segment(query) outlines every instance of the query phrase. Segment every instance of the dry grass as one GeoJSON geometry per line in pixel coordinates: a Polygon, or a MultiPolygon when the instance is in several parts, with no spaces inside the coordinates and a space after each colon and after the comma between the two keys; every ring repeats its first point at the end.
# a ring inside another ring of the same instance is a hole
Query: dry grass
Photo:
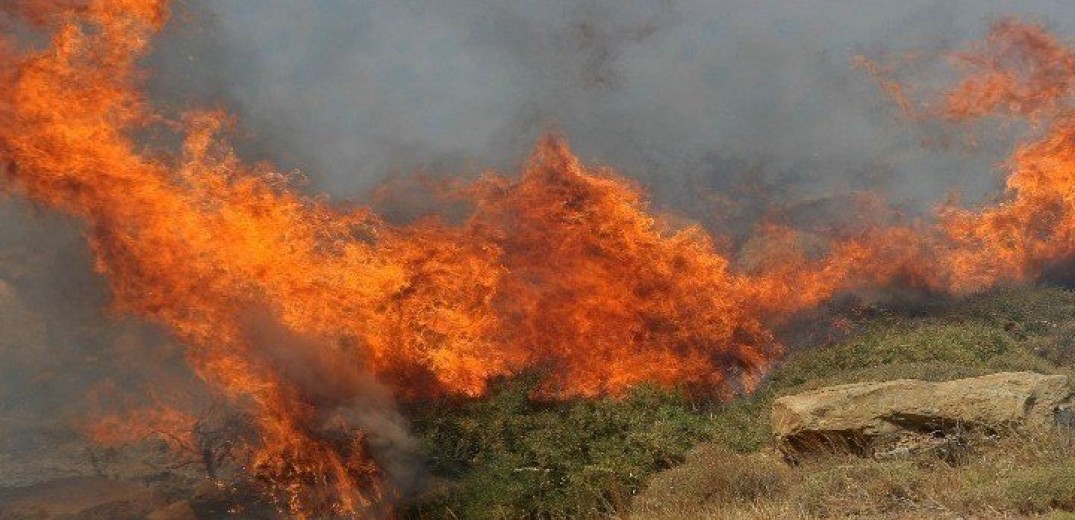
{"type": "Polygon", "coordinates": [[[735,453],[723,446],[704,443],[691,452],[683,464],[659,474],[651,480],[649,488],[633,502],[636,514],[694,510],[700,508],[735,507],[767,502],[788,493],[793,471],[774,453],[762,452],[744,455],[735,453]]]}
{"type": "Polygon", "coordinates": [[[832,456],[806,461],[795,467],[788,466],[774,454],[762,452],[747,455],[735,454],[717,446],[706,446],[694,452],[684,464],[655,476],[647,490],[636,499],[632,518],[654,520],[678,518],[740,519],[909,518],[1075,518],[1075,433],[1067,429],[1018,433],[976,440],[965,462],[956,466],[929,456],[881,461],[848,456],[832,456]]]}

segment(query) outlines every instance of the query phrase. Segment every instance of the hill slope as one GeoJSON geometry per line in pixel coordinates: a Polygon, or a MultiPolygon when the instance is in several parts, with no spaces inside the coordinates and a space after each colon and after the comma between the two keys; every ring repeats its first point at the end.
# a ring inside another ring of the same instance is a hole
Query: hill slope
{"type": "Polygon", "coordinates": [[[527,399],[527,380],[507,381],[489,400],[451,404],[412,414],[440,486],[404,512],[412,517],[559,518],[828,518],[1017,517],[1064,514],[1075,507],[1075,435],[1062,431],[966,441],[957,457],[945,460],[929,456],[883,461],[835,456],[790,467],[772,450],[768,408],[776,397],[834,384],[906,378],[940,381],[1003,371],[1075,374],[1075,293],[1055,287],[999,290],[961,300],[870,307],[847,318],[845,340],[795,351],[756,394],[729,403],[642,388],[626,399],[567,403],[536,403],[527,399]]]}

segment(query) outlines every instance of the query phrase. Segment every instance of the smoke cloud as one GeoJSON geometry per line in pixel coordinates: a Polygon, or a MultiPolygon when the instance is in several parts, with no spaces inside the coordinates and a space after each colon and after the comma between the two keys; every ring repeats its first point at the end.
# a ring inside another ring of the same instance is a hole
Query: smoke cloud
{"type": "Polygon", "coordinates": [[[660,2],[373,2],[270,0],[263,2],[188,2],[153,60],[156,94],[171,100],[218,103],[239,113],[248,152],[302,170],[311,178],[310,190],[357,199],[384,179],[418,170],[451,174],[517,166],[542,130],[561,129],[584,159],[604,163],[642,181],[663,207],[705,221],[714,208],[706,200],[746,181],[782,189],[789,204],[866,189],[884,191],[893,202],[922,210],[958,185],[971,202],[994,193],[999,176],[993,169],[1006,147],[923,147],[922,127],[903,122],[866,74],[851,65],[855,54],[905,50],[946,51],[984,34],[991,19],[1008,15],[1048,22],[1061,34],[1075,30],[1075,15],[1060,2],[954,1],[858,2],[853,6],[831,0],[735,2],[664,1],[660,2]]]}

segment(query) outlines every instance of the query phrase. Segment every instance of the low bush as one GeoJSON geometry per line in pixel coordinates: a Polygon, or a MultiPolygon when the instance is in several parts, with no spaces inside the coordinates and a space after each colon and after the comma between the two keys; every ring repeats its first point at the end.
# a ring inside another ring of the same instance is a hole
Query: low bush
{"type": "Polygon", "coordinates": [[[681,462],[692,446],[707,437],[709,411],[717,404],[693,402],[676,393],[643,387],[622,399],[583,400],[566,403],[539,402],[528,398],[534,381],[524,378],[500,384],[486,399],[422,409],[411,413],[433,475],[447,482],[436,496],[425,498],[406,512],[409,516],[460,518],[574,518],[603,517],[627,510],[633,496],[640,491],[651,474],[681,462]]]}

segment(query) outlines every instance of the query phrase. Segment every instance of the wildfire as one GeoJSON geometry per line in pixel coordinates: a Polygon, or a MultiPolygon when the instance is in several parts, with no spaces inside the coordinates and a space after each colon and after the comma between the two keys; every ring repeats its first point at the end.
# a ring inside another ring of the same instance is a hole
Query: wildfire
{"type": "Polygon", "coordinates": [[[230,120],[221,112],[193,112],[175,120],[153,110],[142,93],[143,72],[137,66],[168,17],[167,0],[20,2],[12,11],[51,33],[45,49],[22,48],[12,40],[1,43],[0,154],[7,165],[8,189],[84,220],[98,270],[110,281],[117,309],[164,324],[188,346],[187,357],[199,376],[248,409],[260,437],[245,466],[265,483],[267,493],[296,515],[370,513],[391,493],[346,410],[364,398],[371,374],[396,394],[412,398],[441,394],[481,395],[492,378],[538,369],[545,376],[539,391],[546,399],[620,394],[641,382],[750,391],[781,350],[769,329],[793,313],[816,306],[840,291],[899,282],[954,293],[975,290],[1003,281],[1025,281],[1072,255],[1075,122],[1061,109],[1075,82],[1071,53],[1039,28],[1006,22],[965,62],[988,71],[972,77],[949,96],[953,116],[966,117],[1004,110],[1052,122],[1047,136],[1020,149],[1013,160],[1007,202],[979,212],[944,208],[936,225],[877,228],[853,237],[832,237],[822,259],[801,253],[791,229],[769,228],[763,264],[748,272],[734,266],[699,227],[675,228],[649,212],[641,190],[611,170],[582,165],[559,136],[544,138],[519,176],[487,175],[459,190],[472,209],[459,225],[432,218],[407,226],[390,225],[365,209],[346,209],[299,195],[271,165],[243,163],[219,136],[230,120]],[[184,143],[176,154],[150,144],[178,136],[184,143]],[[1029,71],[1025,82],[1003,70],[1029,71]]]}

